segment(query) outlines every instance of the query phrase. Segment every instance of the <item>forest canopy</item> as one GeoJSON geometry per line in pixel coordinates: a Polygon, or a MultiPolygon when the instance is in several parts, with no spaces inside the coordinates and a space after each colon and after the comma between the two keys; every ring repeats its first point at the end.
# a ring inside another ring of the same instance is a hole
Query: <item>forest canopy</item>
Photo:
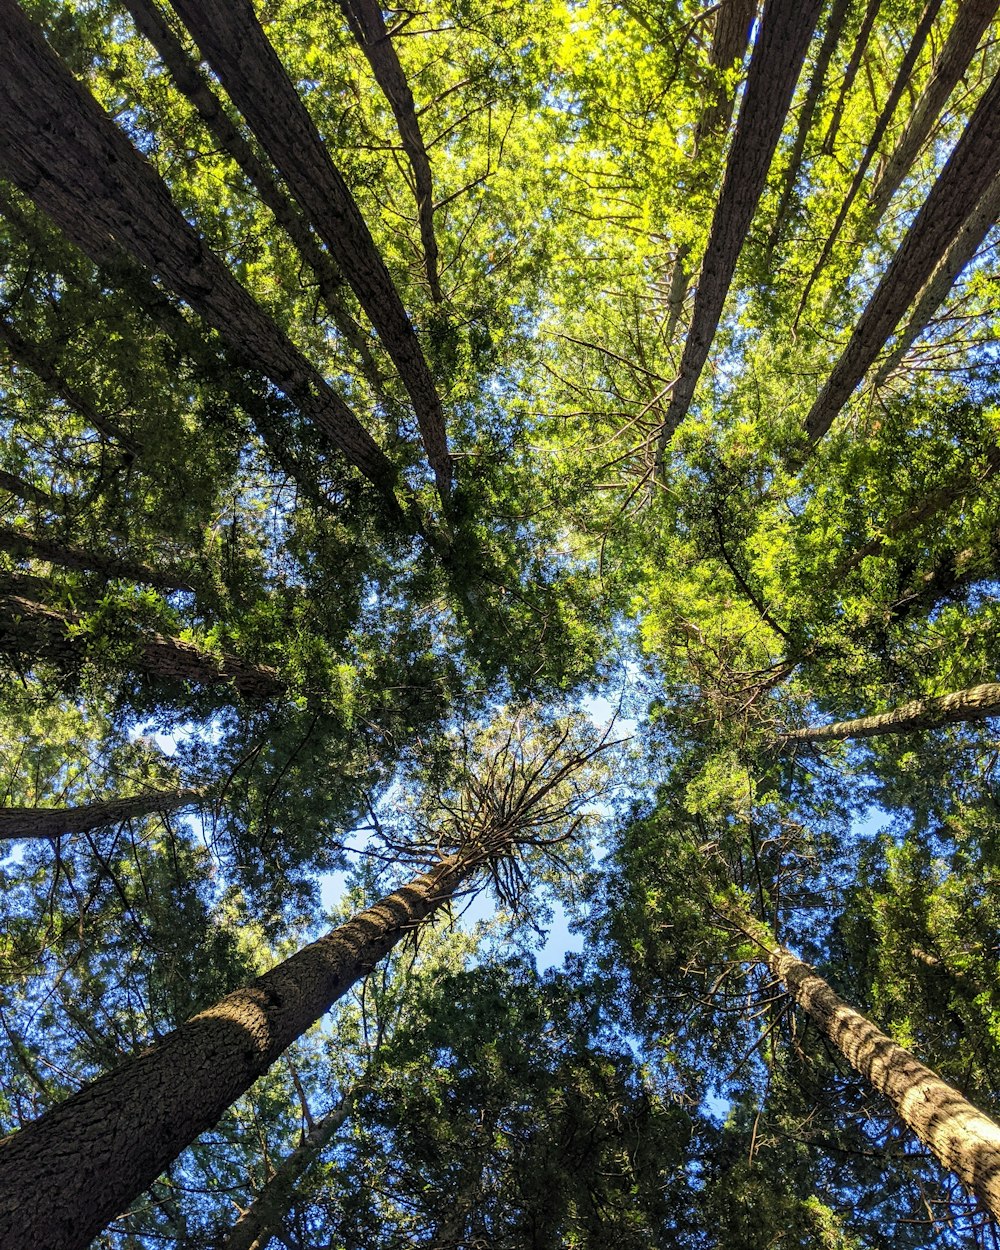
{"type": "Polygon", "coordinates": [[[394,1250],[887,1249],[1000,1245],[1000,376],[997,283],[1000,206],[1000,2],[910,0],[442,0],[394,10],[350,0],[0,0],[0,1250],[394,1250]]]}

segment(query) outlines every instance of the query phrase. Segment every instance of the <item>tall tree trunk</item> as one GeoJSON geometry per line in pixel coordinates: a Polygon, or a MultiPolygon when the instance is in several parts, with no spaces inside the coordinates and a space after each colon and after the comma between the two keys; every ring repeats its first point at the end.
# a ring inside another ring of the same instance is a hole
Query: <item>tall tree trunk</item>
{"type": "Polygon", "coordinates": [[[442,495],[450,490],[451,470],[441,403],[415,333],[391,277],[351,193],[333,162],[302,100],[259,23],[249,0],[170,0],[202,52],[326,244],[384,342],[412,399],[424,445],[442,495]]]}
{"type": "Polygon", "coordinates": [[[690,328],[685,343],[680,369],[659,436],[657,459],[661,470],[671,436],[686,415],[712,343],[735,270],[736,263],[759,200],[821,6],[821,0],[768,0],[750,63],[745,91],[702,265],[690,328]]]}
{"type": "Polygon", "coordinates": [[[69,239],[99,265],[120,263],[123,251],[156,275],[212,325],[247,366],[266,375],[381,492],[392,510],[400,512],[393,491],[396,475],[393,466],[349,408],[207,246],[175,206],[165,183],[52,51],[39,30],[13,0],[0,0],[0,18],[6,30],[0,44],[0,167],[62,229],[69,239]]]}
{"type": "Polygon", "coordinates": [[[16,557],[34,559],[55,564],[64,568],[96,572],[107,579],[131,581],[155,587],[166,591],[194,589],[189,581],[178,573],[172,574],[155,569],[137,562],[56,542],[47,538],[34,536],[22,531],[0,526],[0,549],[16,557]]]}
{"type": "Polygon", "coordinates": [[[888,1099],[903,1122],[917,1136],[946,1169],[954,1173],[994,1217],[1000,1219],[1000,1125],[972,1105],[967,1099],[836,995],[816,971],[773,940],[764,928],[743,912],[726,911],[742,931],[765,950],[768,967],[783,982],[792,998],[857,1073],[888,1099]]]}
{"type": "Polygon", "coordinates": [[[848,96],[852,88],[863,58],[882,0],[868,0],[866,8],[841,85],[822,146],[822,151],[827,155],[832,155],[836,139],[848,96]]]}
{"type": "Polygon", "coordinates": [[[913,732],[951,723],[973,721],[1000,714],[1000,683],[985,683],[941,696],[913,700],[890,711],[826,725],[815,725],[780,734],[782,746],[803,742],[856,739],[913,732]]]}
{"type": "Polygon", "coordinates": [[[224,1111],[262,1076],[278,1057],[399,942],[444,904],[480,861],[477,856],[452,856],[258,978],[191,1018],[173,1033],[60,1104],[0,1144],[0,1246],[83,1250],[107,1223],[147,1188],[179,1153],[218,1121],[224,1111]]]}
{"type": "Polygon", "coordinates": [[[876,386],[883,384],[927,327],[939,309],[945,302],[962,272],[975,257],[989,232],[1000,216],[1000,176],[985,191],[917,298],[913,311],[890,352],[880,366],[874,380],[876,386]]]}
{"type": "Polygon", "coordinates": [[[384,398],[383,383],[364,332],[354,319],[341,296],[344,280],[329,255],[318,243],[308,223],[235,125],[153,0],[125,0],[139,30],[155,48],[178,88],[195,108],[204,124],[223,150],[230,155],[294,244],[316,277],[319,293],[335,324],[345,340],[358,355],[366,377],[380,397],[384,398]]]}
{"type": "Polygon", "coordinates": [[[429,289],[435,302],[443,300],[438,271],[438,248],[434,227],[433,181],[428,154],[424,143],[412,93],[386,26],[381,5],[372,0],[337,0],[374,73],[376,80],[392,110],[404,149],[412,168],[420,234],[429,289]]]}
{"type": "Polygon", "coordinates": [[[14,840],[52,838],[67,834],[114,826],[128,819],[158,812],[168,812],[203,802],[207,793],[201,789],[184,789],[175,791],[148,791],[130,798],[116,799],[63,808],[19,807],[0,807],[0,838],[14,840]]]}
{"type": "Polygon", "coordinates": [[[221,1250],[266,1250],[272,1239],[277,1236],[298,1182],[305,1173],[317,1160],[322,1150],[353,1112],[354,1095],[349,1095],[325,1116],[311,1126],[300,1145],[283,1160],[251,1205],[240,1216],[222,1245],[221,1250]]]}
{"type": "Polygon", "coordinates": [[[0,469],[0,490],[8,492],[28,503],[36,504],[49,512],[58,513],[62,511],[62,501],[56,496],[39,488],[17,476],[5,470],[0,469]]]}
{"type": "MultiPolygon", "coordinates": [[[[216,656],[188,642],[151,631],[137,633],[133,653],[133,668],[153,678],[171,684],[188,683],[209,686],[232,685],[244,698],[267,699],[282,694],[286,688],[273,668],[247,661],[235,655],[216,656]]],[[[54,664],[60,670],[71,673],[85,660],[88,643],[85,635],[74,635],[71,628],[80,621],[79,616],[53,608],[19,593],[6,593],[0,585],[0,653],[30,663],[40,660],[54,664]]],[[[38,579],[18,578],[17,584],[27,589],[38,579]]],[[[11,582],[10,574],[3,581],[11,582]]]]}
{"type": "Polygon", "coordinates": [[[884,274],[805,421],[804,430],[810,450],[826,432],[875,359],[887,339],[946,252],[977,203],[1000,172],[1000,74],[985,91],[962,136],[942,170],[907,235],[884,274]]]}
{"type": "Polygon", "coordinates": [[[961,0],[945,44],[931,76],[908,121],[905,129],[870,196],[870,213],[875,220],[880,219],[893,195],[911,168],[946,102],[972,62],[984,33],[1000,7],[996,0],[961,0]]]}

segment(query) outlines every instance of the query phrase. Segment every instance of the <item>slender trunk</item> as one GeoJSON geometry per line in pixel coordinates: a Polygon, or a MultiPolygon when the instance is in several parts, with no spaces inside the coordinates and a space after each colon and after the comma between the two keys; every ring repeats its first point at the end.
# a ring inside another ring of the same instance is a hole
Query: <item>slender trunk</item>
{"type": "Polygon", "coordinates": [[[1000,172],[1000,74],[986,90],[966,128],[860,318],[851,337],[804,422],[809,449],[819,441],[864,376],[893,330],[947,251],[979,200],[1000,172]]]}
{"type": "Polygon", "coordinates": [[[959,5],[943,49],[931,76],[908,121],[905,129],[872,192],[870,199],[870,213],[875,220],[879,219],[916,159],[947,100],[971,64],[984,33],[1000,7],[996,0],[965,0],[959,5]]]}
{"type": "Polygon", "coordinates": [[[848,96],[852,88],[866,50],[873,26],[880,8],[881,0],[868,0],[866,8],[834,107],[821,150],[827,155],[832,155],[836,138],[848,96]]]}
{"type": "Polygon", "coordinates": [[[222,1245],[220,1250],[266,1250],[272,1239],[278,1235],[297,1183],[304,1174],[317,1160],[322,1150],[353,1112],[353,1095],[349,1095],[336,1107],[311,1127],[299,1146],[284,1159],[250,1206],[240,1216],[222,1245]]]}
{"type": "Polygon", "coordinates": [[[315,275],[320,295],[340,333],[359,356],[366,377],[378,394],[383,397],[382,380],[363,331],[351,315],[342,296],[344,280],[329,255],[320,247],[307,222],[227,114],[217,97],[156,5],[155,0],[125,0],[137,27],[153,46],[171,75],[176,86],[195,108],[206,127],[223,150],[230,155],[294,244],[315,275]]]}
{"type": "Polygon", "coordinates": [[[475,857],[452,856],[250,983],[190,1019],[173,1033],[48,1112],[0,1145],[0,1247],[38,1246],[51,1250],[83,1250],[108,1223],[145,1190],[178,1154],[218,1121],[227,1108],[251,1087],[276,1059],[399,942],[446,902],[479,862],[475,857]]]}
{"type": "Polygon", "coordinates": [[[381,5],[371,0],[338,0],[341,9],[369,63],[377,82],[392,110],[404,149],[412,168],[419,227],[429,288],[435,303],[443,300],[438,271],[438,248],[434,228],[433,182],[430,164],[417,116],[414,99],[386,26],[381,5]]]}
{"type": "Polygon", "coordinates": [[[826,725],[815,725],[783,733],[780,737],[783,746],[800,742],[855,739],[914,732],[946,724],[979,720],[1000,714],[1000,683],[984,683],[967,689],[940,696],[914,700],[890,711],[826,725]]]}
{"type": "MultiPolygon", "coordinates": [[[[246,661],[235,655],[216,656],[191,643],[150,631],[137,633],[132,654],[132,663],[135,670],[171,685],[186,683],[207,686],[231,685],[246,699],[267,699],[282,694],[286,688],[273,668],[246,661]]],[[[63,672],[73,672],[86,660],[88,641],[86,634],[73,634],[72,627],[80,622],[80,616],[53,608],[18,593],[4,593],[0,586],[0,653],[32,664],[39,660],[51,663],[63,672]]],[[[18,578],[17,584],[27,590],[38,579],[18,578]]]]}
{"type": "Polygon", "coordinates": [[[0,807],[0,839],[20,840],[58,837],[62,835],[115,826],[126,820],[156,812],[168,812],[203,802],[206,791],[199,789],[184,789],[175,791],[151,791],[128,798],[103,801],[65,808],[15,807],[0,807]]]}
{"type": "MultiPolygon", "coordinates": [[[[835,221],[800,296],[794,323],[796,325],[807,303],[815,282],[829,258],[844,225],[898,104],[909,81],[943,0],[928,0],[900,66],[887,100],[880,113],[848,189],[840,203],[835,221]]],[[[868,229],[874,229],[875,221],[868,222],[868,229]]]]}
{"type": "Polygon", "coordinates": [[[175,206],[165,183],[52,51],[39,30],[13,0],[0,0],[0,19],[5,29],[0,45],[0,168],[92,259],[102,265],[120,263],[123,251],[156,275],[212,325],[247,366],[265,374],[381,492],[390,507],[400,512],[393,492],[395,469],[346,404],[208,247],[175,206]]]}
{"type": "Polygon", "coordinates": [[[891,351],[880,366],[874,380],[876,386],[883,384],[927,327],[952,290],[959,276],[974,258],[990,230],[1000,216],[1000,176],[986,190],[920,293],[908,322],[898,337],[891,351]]]}
{"type": "Polygon", "coordinates": [[[62,510],[62,504],[59,498],[41,489],[13,474],[4,470],[0,469],[0,489],[14,495],[27,503],[35,504],[50,512],[57,513],[62,510]]]}
{"type": "Polygon", "coordinates": [[[782,182],[782,190],[768,240],[768,249],[773,251],[782,232],[795,190],[807,140],[821,95],[829,66],[840,40],[844,24],[850,5],[850,0],[834,0],[823,38],[797,121],[796,135],[782,182]]]}
{"type": "Polygon", "coordinates": [[[139,563],[98,552],[90,551],[0,526],[0,549],[19,558],[30,558],[55,564],[64,568],[96,572],[109,580],[124,580],[148,585],[167,591],[192,589],[190,581],[179,574],[166,573],[139,563]]]}
{"type": "Polygon", "coordinates": [[[310,116],[259,23],[249,0],[170,0],[202,52],[326,244],[384,342],[410,396],[428,457],[443,495],[450,489],[451,467],[441,403],[415,333],[391,277],[351,193],[333,162],[310,116]]]}
{"type": "Polygon", "coordinates": [[[685,343],[680,370],[658,440],[658,463],[662,466],[671,436],[686,415],[712,343],[733,276],[736,263],[759,200],[821,6],[821,0],[768,0],[750,63],[747,82],[700,275],[690,328],[685,343]]]}
{"type": "Polygon", "coordinates": [[[785,984],[789,994],[856,1072],[890,1101],[900,1118],[941,1163],[977,1197],[994,1218],[1000,1218],[1000,1126],[867,1019],[842,1000],[812,968],[775,942],[767,932],[743,913],[733,917],[736,924],[766,951],[766,960],[773,974],[785,984]]]}

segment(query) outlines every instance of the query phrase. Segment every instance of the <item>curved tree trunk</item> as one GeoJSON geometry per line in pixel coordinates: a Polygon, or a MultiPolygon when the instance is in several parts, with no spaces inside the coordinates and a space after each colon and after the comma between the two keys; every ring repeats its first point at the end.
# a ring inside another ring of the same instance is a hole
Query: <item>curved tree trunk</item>
{"type": "Polygon", "coordinates": [[[0,42],[0,167],[62,229],[69,239],[99,265],[120,262],[123,251],[156,275],[212,325],[247,366],[266,375],[380,491],[392,510],[400,512],[393,490],[396,476],[393,466],[348,407],[184,219],[159,176],[52,51],[39,30],[13,0],[0,0],[0,16],[6,35],[0,42]]]}
{"type": "Polygon", "coordinates": [[[132,581],[168,591],[193,589],[189,581],[180,575],[163,572],[140,563],[99,552],[90,551],[0,526],[0,549],[20,559],[34,559],[58,565],[64,568],[96,572],[106,579],[132,581]]]}
{"type": "Polygon", "coordinates": [[[130,798],[116,799],[64,808],[18,807],[0,807],[0,839],[20,840],[58,837],[62,835],[115,826],[129,819],[157,812],[168,812],[203,802],[207,793],[201,789],[184,789],[176,791],[149,791],[130,798]]]}
{"type": "Polygon", "coordinates": [[[415,333],[391,277],[351,193],[331,159],[306,108],[259,23],[249,0],[170,0],[229,95],[250,126],[335,259],[384,342],[412,400],[427,455],[443,495],[450,489],[451,471],[441,402],[415,333]]]}
{"type": "Polygon", "coordinates": [[[331,1111],[312,1126],[299,1146],[284,1159],[250,1206],[240,1216],[222,1245],[220,1250],[266,1250],[272,1239],[277,1236],[299,1180],[317,1160],[322,1150],[352,1113],[354,1097],[350,1094],[331,1111]]]}
{"type": "Polygon", "coordinates": [[[106,1224],[147,1188],[179,1153],[219,1120],[224,1111],[253,1085],[281,1054],[400,941],[443,905],[474,869],[478,858],[453,856],[189,1020],[174,1032],[46,1113],[0,1145],[0,1246],[83,1250],[106,1224]]]}
{"type": "Polygon", "coordinates": [[[759,200],[821,6],[821,0],[767,0],[748,72],[748,77],[698,283],[698,289],[678,376],[659,437],[657,458],[661,468],[671,436],[686,415],[712,343],[735,270],[736,263],[759,200]]]}
{"type": "Polygon", "coordinates": [[[864,376],[893,330],[947,251],[975,206],[1000,172],[1000,74],[985,91],[967,127],[935,183],[900,248],[891,261],[805,421],[804,430],[810,449],[822,437],[864,376]]]}
{"type": "Polygon", "coordinates": [[[996,0],[961,0],[945,44],[931,76],[908,121],[905,129],[872,192],[870,199],[870,210],[875,221],[880,218],[919,154],[946,102],[972,62],[984,33],[1000,7],[996,0]]]}
{"type": "Polygon", "coordinates": [[[964,690],[936,697],[914,700],[887,712],[826,725],[815,725],[783,733],[780,738],[783,746],[800,742],[858,739],[917,731],[945,724],[978,720],[1000,714],[1000,683],[985,683],[964,690]]]}

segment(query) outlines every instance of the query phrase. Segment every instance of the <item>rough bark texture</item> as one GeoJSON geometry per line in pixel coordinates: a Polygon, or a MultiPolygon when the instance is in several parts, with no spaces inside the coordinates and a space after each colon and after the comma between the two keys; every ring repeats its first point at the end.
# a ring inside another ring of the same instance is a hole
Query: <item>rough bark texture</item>
{"type": "Polygon", "coordinates": [[[854,739],[913,732],[945,724],[977,720],[1000,714],[1000,684],[986,683],[960,691],[931,698],[914,700],[888,712],[825,725],[815,725],[781,734],[783,745],[801,742],[854,739]]]}
{"type": "Polygon", "coordinates": [[[28,534],[22,531],[0,527],[0,549],[18,558],[45,561],[65,568],[96,572],[110,580],[125,580],[152,586],[167,591],[192,589],[190,582],[179,574],[167,573],[136,562],[103,553],[91,551],[28,534]]]}
{"type": "MultiPolygon", "coordinates": [[[[231,684],[244,697],[266,699],[284,693],[285,686],[271,667],[251,663],[233,655],[217,657],[188,642],[151,631],[137,635],[131,664],[161,682],[216,686],[231,684]]],[[[57,610],[19,593],[4,593],[6,587],[0,586],[0,654],[29,663],[39,660],[51,663],[61,670],[71,672],[85,660],[87,644],[86,635],[73,635],[70,628],[81,619],[74,614],[57,610]]],[[[39,580],[18,577],[18,588],[32,590],[39,580]]],[[[10,575],[5,575],[4,581],[10,583],[10,575]]]]}
{"type": "Polygon", "coordinates": [[[1000,1218],[1000,1125],[976,1108],[961,1094],[836,995],[814,969],[771,940],[757,925],[749,935],[765,946],[770,970],[783,982],[794,999],[855,1071],[888,1099],[903,1122],[948,1170],[954,1173],[995,1218],[1000,1218]]]}
{"type": "Polygon", "coordinates": [[[847,98],[852,88],[866,50],[873,26],[880,8],[881,0],[868,0],[866,8],[834,107],[821,150],[828,155],[832,154],[847,98]]]}
{"type": "Polygon", "coordinates": [[[0,0],[0,167],[62,229],[69,239],[99,265],[120,262],[123,251],[155,274],[217,329],[239,358],[271,379],[354,465],[372,481],[394,505],[394,468],[347,406],[207,246],[176,208],[163,181],[62,63],[14,0],[0,0]]]}
{"type": "Polygon", "coordinates": [[[265,1250],[281,1228],[282,1221],[288,1210],[297,1182],[316,1161],[324,1147],[351,1115],[353,1108],[353,1096],[348,1096],[335,1108],[312,1126],[299,1146],[284,1159],[251,1205],[242,1213],[223,1244],[220,1250],[265,1250]]]}
{"type": "Polygon", "coordinates": [[[899,364],[947,299],[955,283],[968,264],[973,260],[989,232],[1000,216],[1000,178],[997,178],[986,190],[918,296],[912,313],[885,360],[881,364],[875,377],[875,385],[881,385],[899,364]]]}
{"type": "Polygon", "coordinates": [[[759,200],[821,6],[820,0],[768,0],[748,71],[748,77],[699,280],[690,329],[684,347],[679,374],[659,437],[658,458],[661,465],[671,436],[686,414],[711,346],[733,276],[736,263],[759,200]]]}
{"type": "Polygon", "coordinates": [[[333,163],[303,103],[257,19],[249,0],[170,0],[240,112],[288,184],[294,196],[326,244],[384,342],[411,397],[427,454],[441,491],[447,494],[452,476],[441,403],[415,333],[392,280],[347,185],[333,163]]]}
{"type": "Polygon", "coordinates": [[[947,100],[972,62],[984,33],[1000,7],[996,0],[962,0],[943,48],[928,82],[907,122],[906,127],[871,194],[870,207],[873,218],[879,219],[916,159],[947,100]]]}
{"type": "Polygon", "coordinates": [[[475,860],[453,856],[286,960],[267,973],[199,1013],[161,1041],[60,1104],[0,1145],[0,1248],[44,1247],[48,1250],[83,1250],[103,1227],[141,1194],[182,1150],[218,1121],[223,1112],[307,1029],[399,942],[446,901],[473,869],[475,860]]]}
{"type": "Polygon", "coordinates": [[[129,798],[108,800],[66,808],[14,807],[0,807],[0,839],[21,839],[52,838],[65,834],[115,826],[128,819],[156,812],[167,812],[202,802],[206,793],[198,789],[184,789],[177,791],[162,791],[148,792],[129,798]]]}
{"type": "Polygon", "coordinates": [[[967,126],[859,320],[845,350],[831,372],[803,427],[810,446],[823,437],[913,300],[931,275],[984,193],[1000,172],[1000,75],[988,87],[967,126]]]}

